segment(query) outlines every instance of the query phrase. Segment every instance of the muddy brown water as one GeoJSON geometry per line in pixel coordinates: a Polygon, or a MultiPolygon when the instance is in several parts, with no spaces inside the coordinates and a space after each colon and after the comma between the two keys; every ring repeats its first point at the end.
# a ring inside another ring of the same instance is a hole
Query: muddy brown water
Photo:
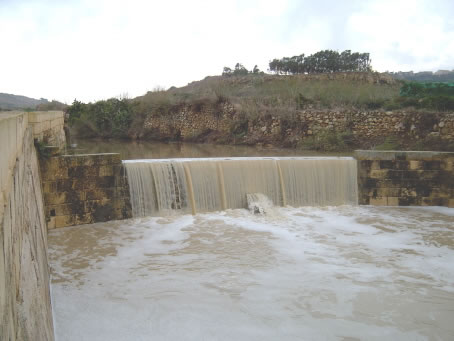
{"type": "Polygon", "coordinates": [[[315,151],[305,151],[298,149],[290,149],[270,147],[256,146],[217,145],[211,144],[189,143],[169,143],[138,141],[122,140],[117,140],[79,139],[75,138],[73,142],[77,144],[77,147],[68,149],[68,152],[75,153],[120,153],[123,160],[140,159],[151,159],[155,158],[159,159],[168,158],[194,158],[217,157],[247,157],[270,156],[351,156],[353,153],[322,153],[315,151]]]}
{"type": "Polygon", "coordinates": [[[454,340],[454,270],[454,210],[446,208],[388,208],[357,206],[277,208],[263,216],[241,209],[202,214],[144,218],[52,230],[49,234],[49,248],[52,271],[52,294],[58,340],[393,340],[454,340]]]}

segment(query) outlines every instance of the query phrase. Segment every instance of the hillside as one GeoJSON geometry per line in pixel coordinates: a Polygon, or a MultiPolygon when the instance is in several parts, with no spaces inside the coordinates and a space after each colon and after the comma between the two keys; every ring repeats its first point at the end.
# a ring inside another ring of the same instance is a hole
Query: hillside
{"type": "Polygon", "coordinates": [[[63,110],[66,106],[66,105],[57,101],[53,101],[49,102],[48,100],[43,98],[39,99],[30,98],[25,96],[9,94],[5,93],[0,93],[0,110],[16,110],[20,109],[25,110],[25,109],[48,110],[63,110]]]}
{"type": "Polygon", "coordinates": [[[159,89],[133,99],[113,99],[86,104],[75,101],[68,109],[70,123],[75,134],[85,137],[122,138],[167,141],[205,142],[225,144],[257,144],[323,150],[350,150],[354,148],[369,148],[386,143],[386,148],[430,148],[448,150],[454,149],[452,132],[454,100],[451,96],[438,96],[438,87],[420,89],[412,85],[407,85],[385,74],[366,72],[346,72],[302,75],[278,75],[252,74],[237,76],[215,76],[191,83],[181,88],[159,89]],[[410,95],[402,96],[401,90],[406,87],[410,95]]]}
{"type": "Polygon", "coordinates": [[[286,105],[293,107],[302,101],[310,102],[314,106],[328,107],[345,106],[368,106],[391,98],[398,95],[401,83],[388,75],[376,73],[350,72],[340,73],[308,74],[304,75],[271,75],[267,74],[225,77],[227,76],[217,76],[207,77],[203,80],[193,82],[184,87],[178,88],[173,87],[166,91],[160,91],[148,92],[145,96],[138,97],[133,101],[145,103],[167,102],[172,105],[182,103],[227,100],[235,104],[245,104],[252,101],[256,104],[262,104],[268,107],[281,107],[286,105]]]}

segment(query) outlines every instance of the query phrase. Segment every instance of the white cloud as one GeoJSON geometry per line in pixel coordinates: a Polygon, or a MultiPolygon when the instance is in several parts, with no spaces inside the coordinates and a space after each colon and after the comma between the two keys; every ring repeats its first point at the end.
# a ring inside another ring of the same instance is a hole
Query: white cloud
{"type": "Polygon", "coordinates": [[[454,27],[450,23],[449,11],[440,8],[450,1],[352,1],[340,6],[337,1],[321,0],[316,3],[308,0],[266,1],[193,1],[91,0],[51,1],[26,0],[22,1],[0,1],[0,31],[2,51],[0,55],[0,91],[71,102],[75,98],[86,102],[128,93],[132,96],[140,95],[158,85],[168,87],[172,85],[181,86],[209,75],[219,74],[224,66],[232,66],[239,61],[250,69],[257,63],[261,69],[266,69],[268,61],[273,58],[303,53],[312,53],[322,49],[349,49],[371,53],[374,67],[379,70],[454,68],[449,64],[454,58],[454,27]]]}

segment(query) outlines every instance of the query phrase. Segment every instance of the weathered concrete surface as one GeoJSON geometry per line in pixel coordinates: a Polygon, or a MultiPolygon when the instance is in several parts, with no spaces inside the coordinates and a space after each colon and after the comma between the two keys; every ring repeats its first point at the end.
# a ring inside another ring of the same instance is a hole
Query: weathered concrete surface
{"type": "Polygon", "coordinates": [[[49,229],[84,224],[131,218],[132,214],[127,181],[119,154],[111,153],[107,154],[65,155],[42,160],[40,164],[42,177],[46,218],[49,229]]]}
{"type": "Polygon", "coordinates": [[[358,161],[358,187],[359,203],[367,205],[402,206],[414,205],[431,206],[443,206],[454,207],[454,153],[445,152],[415,151],[408,152],[400,151],[356,151],[355,156],[358,161]]]}
{"type": "Polygon", "coordinates": [[[47,252],[47,233],[45,221],[37,158],[33,142],[33,131],[28,126],[28,113],[14,113],[6,115],[0,115],[0,182],[1,187],[0,206],[0,340],[54,340],[49,287],[49,274],[47,252]]]}

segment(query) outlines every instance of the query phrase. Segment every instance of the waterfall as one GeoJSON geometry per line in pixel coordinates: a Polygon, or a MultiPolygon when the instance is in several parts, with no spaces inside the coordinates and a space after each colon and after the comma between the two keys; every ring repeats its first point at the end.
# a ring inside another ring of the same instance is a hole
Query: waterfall
{"type": "Polygon", "coordinates": [[[207,212],[227,209],[248,208],[247,195],[253,193],[260,193],[267,196],[276,206],[331,206],[348,204],[357,205],[357,168],[355,159],[348,157],[283,157],[281,158],[228,158],[131,160],[123,161],[128,179],[133,213],[134,217],[167,215],[172,214],[207,212]]]}

